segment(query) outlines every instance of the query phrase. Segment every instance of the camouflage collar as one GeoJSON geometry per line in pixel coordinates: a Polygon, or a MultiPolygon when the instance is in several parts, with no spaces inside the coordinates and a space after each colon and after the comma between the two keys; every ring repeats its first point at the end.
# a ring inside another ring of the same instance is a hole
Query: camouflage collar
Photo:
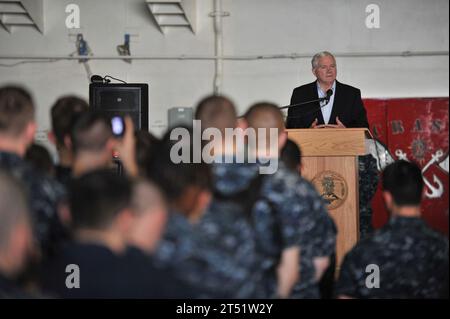
{"type": "Polygon", "coordinates": [[[426,224],[425,223],[423,219],[419,217],[410,217],[394,216],[396,217],[391,217],[388,224],[394,227],[399,227],[403,228],[408,227],[408,228],[415,227],[422,227],[426,224]]]}

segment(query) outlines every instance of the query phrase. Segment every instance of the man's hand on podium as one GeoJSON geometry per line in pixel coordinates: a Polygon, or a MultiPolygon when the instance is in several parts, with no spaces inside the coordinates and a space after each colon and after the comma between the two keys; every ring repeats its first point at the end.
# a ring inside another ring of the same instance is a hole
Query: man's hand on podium
{"type": "Polygon", "coordinates": [[[317,125],[318,121],[317,118],[316,118],[311,125],[310,129],[311,128],[318,128],[317,125]]]}
{"type": "Polygon", "coordinates": [[[336,117],[336,120],[337,124],[325,124],[317,125],[317,119],[315,119],[315,120],[311,126],[311,128],[346,128],[344,124],[340,121],[338,117],[336,117]]]}

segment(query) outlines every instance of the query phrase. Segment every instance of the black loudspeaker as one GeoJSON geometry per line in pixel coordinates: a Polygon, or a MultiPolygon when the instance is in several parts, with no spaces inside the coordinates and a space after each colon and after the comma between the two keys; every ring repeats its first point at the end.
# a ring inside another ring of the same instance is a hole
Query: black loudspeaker
{"type": "Polygon", "coordinates": [[[148,84],[117,84],[91,83],[89,87],[89,98],[91,110],[102,113],[110,117],[130,115],[133,121],[136,130],[148,130],[148,84]]]}

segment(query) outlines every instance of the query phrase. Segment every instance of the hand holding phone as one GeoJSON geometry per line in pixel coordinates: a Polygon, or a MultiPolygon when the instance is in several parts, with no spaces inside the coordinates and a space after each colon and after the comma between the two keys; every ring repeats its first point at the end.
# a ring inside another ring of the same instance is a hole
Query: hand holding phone
{"type": "Polygon", "coordinates": [[[134,177],[138,175],[138,171],[136,159],[136,149],[136,144],[134,132],[134,125],[132,120],[130,116],[126,116],[125,118],[120,117],[120,123],[117,119],[117,134],[121,133],[120,137],[121,137],[120,141],[116,144],[116,150],[119,157],[127,174],[134,177]],[[119,129],[123,126],[123,130],[119,129]]]}

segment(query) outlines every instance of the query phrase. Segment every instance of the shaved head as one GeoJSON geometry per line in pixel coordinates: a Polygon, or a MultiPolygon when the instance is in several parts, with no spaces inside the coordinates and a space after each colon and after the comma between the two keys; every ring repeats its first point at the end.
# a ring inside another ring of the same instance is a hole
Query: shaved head
{"type": "Polygon", "coordinates": [[[262,128],[270,129],[271,128],[277,128],[280,134],[285,131],[284,119],[283,115],[280,109],[274,104],[266,102],[263,102],[252,105],[246,113],[245,118],[249,126],[255,129],[262,128]]]}
{"type": "Polygon", "coordinates": [[[233,102],[229,98],[222,96],[209,96],[200,101],[196,109],[195,119],[201,120],[202,130],[209,128],[216,128],[220,130],[224,135],[225,132],[225,128],[235,128],[237,123],[237,116],[235,107],[233,102]]]}
{"type": "Polygon", "coordinates": [[[100,152],[105,148],[108,141],[113,137],[111,125],[107,117],[101,114],[86,111],[80,114],[75,123],[71,133],[73,153],[77,154],[81,152],[100,152]]]}
{"type": "Polygon", "coordinates": [[[148,211],[152,211],[156,209],[164,208],[165,204],[162,193],[160,191],[155,185],[148,181],[144,180],[139,180],[134,183],[132,199],[131,203],[131,207],[134,213],[139,215],[148,211]]]}
{"type": "Polygon", "coordinates": [[[28,123],[34,121],[35,109],[33,100],[29,92],[20,87],[10,86],[6,86],[4,87],[0,87],[0,134],[3,134],[16,137],[23,133],[28,123]]]}
{"type": "Polygon", "coordinates": [[[153,184],[143,179],[136,181],[133,187],[133,193],[131,203],[131,210],[134,215],[134,221],[128,236],[128,242],[147,252],[152,253],[156,247],[164,231],[167,219],[167,207],[162,195],[158,188],[153,184]]]}
{"type": "Polygon", "coordinates": [[[287,136],[285,129],[284,118],[282,113],[278,106],[272,103],[266,102],[260,102],[262,103],[257,103],[251,106],[244,116],[247,123],[248,127],[254,129],[258,142],[256,143],[258,150],[265,147],[259,142],[264,138],[261,134],[265,135],[265,145],[274,157],[273,151],[274,153],[273,147],[277,146],[279,153],[286,142],[287,136]],[[271,139],[277,136],[273,136],[276,132],[278,137],[277,141],[271,139]],[[278,131],[273,132],[275,128],[278,131]],[[272,143],[277,142],[277,144],[272,143]]]}

